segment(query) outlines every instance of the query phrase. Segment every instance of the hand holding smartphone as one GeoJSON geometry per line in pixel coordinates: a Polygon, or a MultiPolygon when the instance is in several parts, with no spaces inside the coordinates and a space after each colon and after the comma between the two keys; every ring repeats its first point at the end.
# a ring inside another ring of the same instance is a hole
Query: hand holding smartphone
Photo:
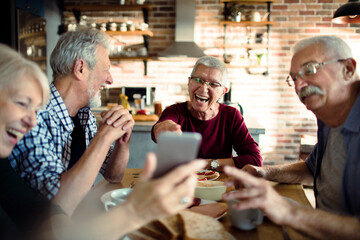
{"type": "Polygon", "coordinates": [[[157,166],[153,178],[157,178],[162,176],[173,169],[180,165],[194,160],[197,156],[202,138],[201,134],[193,132],[183,132],[181,135],[177,133],[171,132],[161,132],[158,137],[158,143],[156,152],[157,158],[157,166]]]}

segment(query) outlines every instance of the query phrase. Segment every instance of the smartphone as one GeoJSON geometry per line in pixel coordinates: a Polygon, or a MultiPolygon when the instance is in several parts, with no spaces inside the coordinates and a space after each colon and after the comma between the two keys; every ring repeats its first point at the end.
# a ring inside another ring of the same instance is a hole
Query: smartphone
{"type": "Polygon", "coordinates": [[[189,162],[193,160],[197,157],[202,137],[201,134],[194,132],[183,132],[181,135],[177,133],[173,132],[161,132],[158,137],[158,142],[156,151],[157,159],[157,166],[153,178],[157,178],[162,176],[178,166],[185,163],[189,162]]]}

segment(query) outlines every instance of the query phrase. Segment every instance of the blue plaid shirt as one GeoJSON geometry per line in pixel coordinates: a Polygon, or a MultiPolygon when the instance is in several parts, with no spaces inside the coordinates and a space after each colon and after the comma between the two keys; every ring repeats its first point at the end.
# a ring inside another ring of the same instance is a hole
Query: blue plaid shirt
{"type": "MultiPolygon", "coordinates": [[[[73,122],[61,97],[55,86],[50,83],[51,95],[49,102],[44,110],[40,111],[37,116],[38,125],[25,135],[23,139],[15,146],[12,153],[9,157],[10,163],[16,172],[23,178],[26,183],[49,199],[52,199],[56,194],[60,186],[60,175],[67,170],[71,156],[71,144],[72,138],[71,136],[74,126],[73,122]]],[[[86,144],[87,147],[97,131],[96,120],[89,108],[86,107],[79,110],[78,115],[80,120],[80,124],[85,128],[86,144]]],[[[100,171],[103,174],[110,155],[113,148],[110,149],[100,171]]]]}

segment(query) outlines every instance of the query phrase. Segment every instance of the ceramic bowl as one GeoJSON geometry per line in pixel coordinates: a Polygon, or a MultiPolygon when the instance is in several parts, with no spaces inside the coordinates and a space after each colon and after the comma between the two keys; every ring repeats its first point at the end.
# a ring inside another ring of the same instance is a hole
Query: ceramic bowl
{"type": "Polygon", "coordinates": [[[121,188],[123,189],[119,189],[112,191],[110,196],[111,196],[112,201],[116,203],[117,204],[125,202],[127,196],[131,193],[132,189],[130,188],[121,188]]]}
{"type": "Polygon", "coordinates": [[[101,197],[101,201],[103,202],[106,211],[109,211],[110,207],[114,207],[121,204],[126,201],[126,197],[131,193],[132,189],[130,188],[123,188],[121,189],[117,189],[106,193],[101,197]]]}
{"type": "Polygon", "coordinates": [[[217,201],[221,201],[222,199],[222,194],[226,192],[226,186],[225,186],[223,181],[199,181],[197,186],[195,189],[195,197],[203,199],[217,201]]]}

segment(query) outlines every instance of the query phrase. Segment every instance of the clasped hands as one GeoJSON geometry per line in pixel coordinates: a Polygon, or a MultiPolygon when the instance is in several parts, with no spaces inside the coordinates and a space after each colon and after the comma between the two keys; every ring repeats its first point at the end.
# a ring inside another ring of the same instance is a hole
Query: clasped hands
{"type": "Polygon", "coordinates": [[[127,109],[126,110],[123,106],[119,105],[119,106],[112,107],[111,109],[104,111],[100,114],[102,118],[99,131],[108,131],[109,134],[113,134],[114,140],[118,141],[118,143],[120,143],[129,142],[132,131],[135,122],[132,116],[127,109]]]}

